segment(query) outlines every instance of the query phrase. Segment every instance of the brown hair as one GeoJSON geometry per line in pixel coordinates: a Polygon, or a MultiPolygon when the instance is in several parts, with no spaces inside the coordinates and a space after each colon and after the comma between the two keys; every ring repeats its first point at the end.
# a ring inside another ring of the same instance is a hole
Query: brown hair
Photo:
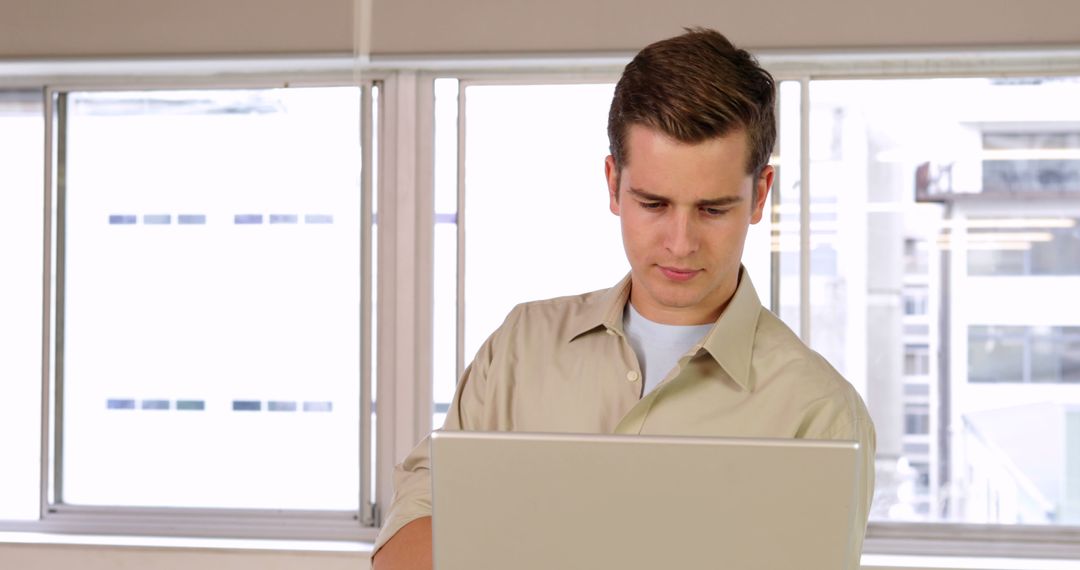
{"type": "Polygon", "coordinates": [[[617,168],[621,169],[628,159],[625,139],[630,125],[637,124],[657,130],[681,142],[697,143],[742,129],[746,131],[749,149],[747,172],[757,177],[768,162],[776,137],[775,111],[775,81],[747,51],[735,47],[728,39],[716,31],[702,28],[687,28],[684,34],[654,43],[645,48],[626,66],[616,87],[609,114],[608,131],[610,150],[617,168]]]}

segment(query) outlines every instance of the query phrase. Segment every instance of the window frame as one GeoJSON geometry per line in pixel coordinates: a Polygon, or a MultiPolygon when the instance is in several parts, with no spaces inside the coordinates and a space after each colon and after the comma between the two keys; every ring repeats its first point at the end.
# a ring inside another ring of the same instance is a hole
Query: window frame
{"type": "MultiPolygon", "coordinates": [[[[220,538],[373,540],[379,526],[377,504],[389,501],[389,495],[372,497],[376,481],[388,479],[391,466],[381,466],[372,481],[372,449],[380,447],[374,439],[379,431],[368,412],[359,417],[360,498],[357,511],[107,506],[65,505],[60,484],[62,437],[62,340],[63,266],[63,186],[58,165],[62,158],[63,100],[69,92],[260,89],[351,86],[360,88],[361,179],[360,284],[361,325],[360,410],[375,410],[372,388],[373,289],[372,276],[373,194],[386,186],[374,178],[374,147],[381,146],[373,126],[385,124],[373,106],[373,90],[386,91],[396,82],[393,74],[360,70],[351,58],[275,58],[271,59],[158,62],[58,62],[36,66],[40,70],[23,75],[16,73],[0,81],[0,89],[41,89],[45,135],[44,224],[41,383],[41,406],[39,516],[35,521],[0,521],[0,531],[176,536],[220,538]]],[[[394,411],[380,407],[375,415],[375,424],[392,422],[394,411]]],[[[378,160],[390,162],[389,149],[381,149],[378,160]]]]}

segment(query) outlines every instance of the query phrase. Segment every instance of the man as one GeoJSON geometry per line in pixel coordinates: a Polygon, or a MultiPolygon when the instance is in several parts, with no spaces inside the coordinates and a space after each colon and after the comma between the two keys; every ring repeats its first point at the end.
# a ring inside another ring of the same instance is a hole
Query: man
{"type": "MultiPolygon", "coordinates": [[[[459,384],[444,429],[803,438],[857,440],[862,444],[866,479],[858,511],[865,525],[873,486],[874,429],[862,400],[849,383],[762,306],[740,261],[748,226],[761,220],[775,170],[767,163],[775,140],[775,81],[749,54],[734,47],[716,31],[696,29],[646,47],[626,68],[616,88],[609,117],[610,153],[605,163],[611,211],[619,217],[631,274],[612,289],[519,305],[481,348],[459,384]]],[[[431,568],[430,490],[428,444],[425,439],[395,471],[395,498],[376,544],[375,570],[431,568]]]]}

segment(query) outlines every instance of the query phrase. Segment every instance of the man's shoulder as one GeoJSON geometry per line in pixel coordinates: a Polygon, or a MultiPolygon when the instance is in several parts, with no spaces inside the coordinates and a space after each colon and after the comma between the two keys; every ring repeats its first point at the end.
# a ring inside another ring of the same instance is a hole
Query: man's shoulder
{"type": "MultiPolygon", "coordinates": [[[[593,318],[605,311],[610,303],[611,295],[615,288],[608,288],[583,293],[523,302],[515,306],[509,313],[504,324],[504,329],[508,325],[514,328],[547,328],[553,325],[577,323],[593,318]]],[[[595,324],[601,324],[598,320],[595,324]]]]}
{"type": "Polygon", "coordinates": [[[555,314],[574,311],[587,307],[591,308],[603,303],[606,296],[611,292],[613,288],[607,288],[576,294],[523,302],[515,306],[514,311],[536,315],[555,314]]]}
{"type": "Polygon", "coordinates": [[[760,379],[768,381],[786,383],[790,382],[797,383],[808,397],[832,396],[846,399],[854,388],[825,358],[804,343],[787,325],[771,312],[762,310],[754,345],[754,367],[760,379]]]}

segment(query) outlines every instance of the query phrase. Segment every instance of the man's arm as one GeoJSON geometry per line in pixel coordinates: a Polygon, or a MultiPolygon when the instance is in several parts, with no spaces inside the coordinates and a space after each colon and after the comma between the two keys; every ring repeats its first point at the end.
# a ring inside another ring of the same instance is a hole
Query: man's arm
{"type": "Polygon", "coordinates": [[[377,553],[373,559],[372,570],[431,570],[433,566],[432,559],[432,536],[431,517],[422,517],[408,523],[389,539],[377,553]]]}
{"type": "MultiPolygon", "coordinates": [[[[394,496],[375,545],[373,557],[373,570],[430,570],[432,566],[432,534],[429,441],[426,437],[394,471],[394,496]]],[[[460,381],[444,425],[443,430],[482,429],[493,429],[482,420],[485,411],[483,391],[492,358],[493,335],[480,348],[474,361],[465,371],[460,381]]]]}

